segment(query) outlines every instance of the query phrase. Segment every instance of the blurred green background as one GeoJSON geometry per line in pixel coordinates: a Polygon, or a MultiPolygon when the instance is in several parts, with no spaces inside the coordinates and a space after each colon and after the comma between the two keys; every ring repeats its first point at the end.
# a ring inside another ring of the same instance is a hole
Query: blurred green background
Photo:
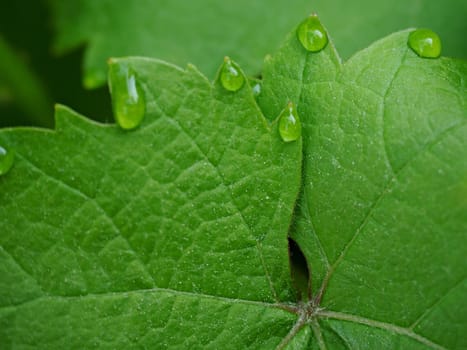
{"type": "Polygon", "coordinates": [[[96,120],[105,122],[113,120],[111,112],[110,97],[106,85],[93,90],[86,90],[82,84],[82,64],[85,45],[77,48],[64,55],[54,55],[51,49],[54,36],[52,25],[51,13],[45,0],[16,0],[14,1],[0,1],[0,127],[22,125],[32,125],[48,127],[53,127],[53,113],[54,103],[59,103],[67,105],[87,116],[96,120]]]}

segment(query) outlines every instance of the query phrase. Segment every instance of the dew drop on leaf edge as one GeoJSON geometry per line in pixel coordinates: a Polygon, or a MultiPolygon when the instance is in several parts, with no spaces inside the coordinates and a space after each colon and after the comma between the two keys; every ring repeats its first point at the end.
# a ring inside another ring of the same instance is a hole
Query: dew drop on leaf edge
{"type": "Polygon", "coordinates": [[[4,175],[9,172],[9,171],[12,167],[14,160],[14,152],[5,148],[1,146],[0,147],[0,176],[4,175]]]}
{"type": "Polygon", "coordinates": [[[223,87],[227,90],[233,92],[238,91],[243,86],[245,82],[245,78],[241,72],[237,64],[234,63],[229,57],[225,57],[220,73],[220,80],[223,87]]]}
{"type": "Polygon", "coordinates": [[[133,69],[132,69],[125,64],[115,63],[111,63],[109,69],[110,90],[112,95],[112,105],[116,121],[121,128],[125,130],[132,130],[139,126],[144,118],[145,112],[145,102],[144,93],[140,85],[137,80],[137,77],[133,69]]]}
{"type": "Polygon", "coordinates": [[[301,23],[298,27],[297,32],[297,36],[303,47],[308,51],[312,52],[316,52],[320,51],[325,48],[328,43],[328,37],[326,31],[322,25],[317,15],[312,14],[301,23]]]}
{"type": "Polygon", "coordinates": [[[439,37],[436,33],[429,29],[421,28],[413,31],[409,34],[408,41],[408,46],[419,56],[425,58],[438,58],[441,54],[441,47],[442,49],[441,41],[439,37]]]}
{"type": "Polygon", "coordinates": [[[283,141],[288,142],[294,141],[301,137],[301,123],[298,116],[295,105],[290,101],[287,106],[281,113],[279,117],[279,132],[281,137],[283,141]]]}

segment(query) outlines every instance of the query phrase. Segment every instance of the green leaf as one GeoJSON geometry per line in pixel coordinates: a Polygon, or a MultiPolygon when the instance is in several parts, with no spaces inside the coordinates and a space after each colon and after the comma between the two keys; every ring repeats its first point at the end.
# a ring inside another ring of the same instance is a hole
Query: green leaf
{"type": "Polygon", "coordinates": [[[350,348],[414,348],[414,341],[429,347],[464,348],[467,344],[463,336],[467,323],[467,306],[458,304],[466,290],[465,234],[467,230],[467,90],[465,84],[467,73],[467,61],[448,59],[422,59],[407,46],[409,31],[402,31],[382,40],[356,55],[343,65],[331,44],[321,53],[307,53],[293,32],[285,45],[272,59],[267,60],[263,73],[264,78],[259,103],[266,115],[273,117],[279,112],[284,101],[296,101],[303,128],[304,155],[302,192],[297,207],[295,227],[291,234],[307,258],[312,277],[313,303],[325,311],[315,311],[321,316],[332,320],[319,323],[324,327],[322,338],[333,348],[328,331],[350,348]]]}
{"type": "Polygon", "coordinates": [[[388,1],[356,0],[352,1],[342,0],[313,0],[313,10],[317,12],[333,36],[336,46],[342,58],[348,58],[357,51],[363,49],[376,40],[402,28],[415,27],[428,27],[438,33],[443,41],[443,55],[447,56],[467,58],[467,42],[462,34],[467,30],[465,18],[467,14],[467,2],[460,0],[433,1],[429,0],[398,0],[388,1]]]}
{"type": "Polygon", "coordinates": [[[175,0],[168,1],[112,0],[101,1],[85,0],[50,0],[56,32],[55,50],[61,53],[86,43],[88,45],[84,65],[84,86],[93,88],[103,84],[106,78],[106,60],[110,57],[137,55],[161,58],[182,65],[189,62],[197,65],[208,77],[213,77],[221,60],[226,54],[236,60],[251,76],[260,73],[262,59],[265,55],[276,49],[287,32],[302,16],[310,10],[308,0],[295,0],[284,3],[265,0],[257,1],[240,0],[232,1],[199,0],[195,1],[175,0]]]}
{"type": "Polygon", "coordinates": [[[63,107],[57,108],[55,132],[36,129],[1,129],[0,145],[16,150],[15,166],[0,179],[0,343],[3,348],[205,348],[324,349],[357,348],[465,349],[466,307],[462,300],[467,288],[465,281],[467,182],[466,62],[447,58],[422,59],[407,47],[408,30],[384,38],[342,65],[331,43],[319,53],[306,52],[293,31],[280,51],[266,61],[260,95],[253,93],[248,80],[235,92],[225,90],[218,78],[212,84],[190,65],[185,71],[160,61],[141,58],[112,60],[111,64],[130,66],[145,96],[146,114],[140,127],[130,132],[88,121],[63,107]],[[304,284],[296,292],[290,276],[287,231],[302,251],[311,273],[311,299],[296,299],[304,284]],[[302,124],[302,139],[283,143],[276,118],[292,101],[302,124]]]}
{"type": "Polygon", "coordinates": [[[138,73],[138,80],[146,95],[146,118],[136,132],[124,132],[117,127],[95,124],[62,107],[57,108],[55,132],[36,129],[5,129],[0,134],[0,142],[15,150],[17,160],[12,170],[0,180],[2,198],[0,205],[0,265],[3,269],[0,281],[1,329],[3,346],[76,347],[143,345],[153,347],[164,342],[189,348],[193,345],[208,344],[222,348],[234,341],[238,345],[277,344],[293,323],[294,315],[283,310],[285,306],[277,304],[294,300],[288,265],[287,230],[300,184],[301,140],[287,145],[280,139],[276,122],[269,126],[259,110],[248,85],[233,95],[218,83],[210,84],[193,66],[184,70],[158,61],[134,58],[112,63],[128,65],[138,73]]]}

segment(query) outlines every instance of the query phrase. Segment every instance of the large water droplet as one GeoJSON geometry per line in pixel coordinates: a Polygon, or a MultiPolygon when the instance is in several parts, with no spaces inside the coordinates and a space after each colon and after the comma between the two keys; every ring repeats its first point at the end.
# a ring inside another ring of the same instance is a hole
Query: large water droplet
{"type": "Polygon", "coordinates": [[[141,87],[138,82],[134,70],[128,67],[127,65],[118,63],[111,63],[109,69],[110,90],[112,94],[112,102],[115,118],[117,122],[122,129],[129,130],[136,128],[141,124],[145,114],[145,103],[144,94],[141,87]]]}
{"type": "Polygon", "coordinates": [[[238,65],[231,61],[230,57],[224,57],[224,63],[221,69],[220,76],[220,80],[222,85],[226,90],[234,92],[239,90],[244,84],[246,78],[242,74],[238,65]]]}
{"type": "Polygon", "coordinates": [[[300,24],[297,30],[297,36],[299,40],[305,49],[312,52],[317,52],[325,48],[328,42],[327,34],[324,28],[316,15],[312,14],[300,24]]]}
{"type": "Polygon", "coordinates": [[[287,106],[281,113],[279,119],[279,132],[281,137],[285,142],[289,142],[297,140],[301,135],[301,125],[295,106],[292,102],[289,102],[287,106]]]}
{"type": "Polygon", "coordinates": [[[5,175],[12,167],[14,160],[14,152],[5,148],[1,146],[0,147],[0,176],[5,175]]]}
{"type": "Polygon", "coordinates": [[[422,28],[414,31],[409,34],[408,43],[409,47],[417,54],[421,57],[428,58],[436,58],[440,56],[441,52],[441,41],[438,35],[430,29],[426,29],[422,28]]]}

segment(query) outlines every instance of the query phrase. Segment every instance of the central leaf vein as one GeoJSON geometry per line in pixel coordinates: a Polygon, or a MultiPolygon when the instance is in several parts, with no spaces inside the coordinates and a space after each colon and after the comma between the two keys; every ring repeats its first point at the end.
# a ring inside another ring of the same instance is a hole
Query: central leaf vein
{"type": "Polygon", "coordinates": [[[467,120],[455,124],[444,130],[435,138],[426,144],[415,154],[402,165],[394,174],[380,193],[367,213],[364,219],[344,248],[334,263],[329,269],[323,281],[317,296],[316,299],[319,303],[321,299],[330,279],[338,266],[343,260],[357,238],[359,234],[363,231],[373,213],[377,208],[379,204],[391,190],[392,186],[396,183],[397,179],[402,172],[416,159],[441,141],[445,137],[458,128],[467,125],[467,120]]]}
{"type": "MultiPolygon", "coordinates": [[[[229,188],[226,184],[225,179],[217,167],[208,156],[206,153],[193,137],[183,127],[175,118],[172,118],[166,114],[160,106],[159,107],[166,118],[182,133],[189,139],[198,151],[203,157],[206,162],[208,162],[215,171],[217,176],[225,188],[230,200],[243,222],[245,226],[248,230],[253,239],[255,238],[253,234],[252,229],[248,223],[242,212],[235,201],[229,188]]],[[[272,294],[273,298],[278,302],[278,297],[274,287],[274,285],[264,261],[261,250],[259,245],[257,243],[256,248],[261,265],[272,294]]]]}

